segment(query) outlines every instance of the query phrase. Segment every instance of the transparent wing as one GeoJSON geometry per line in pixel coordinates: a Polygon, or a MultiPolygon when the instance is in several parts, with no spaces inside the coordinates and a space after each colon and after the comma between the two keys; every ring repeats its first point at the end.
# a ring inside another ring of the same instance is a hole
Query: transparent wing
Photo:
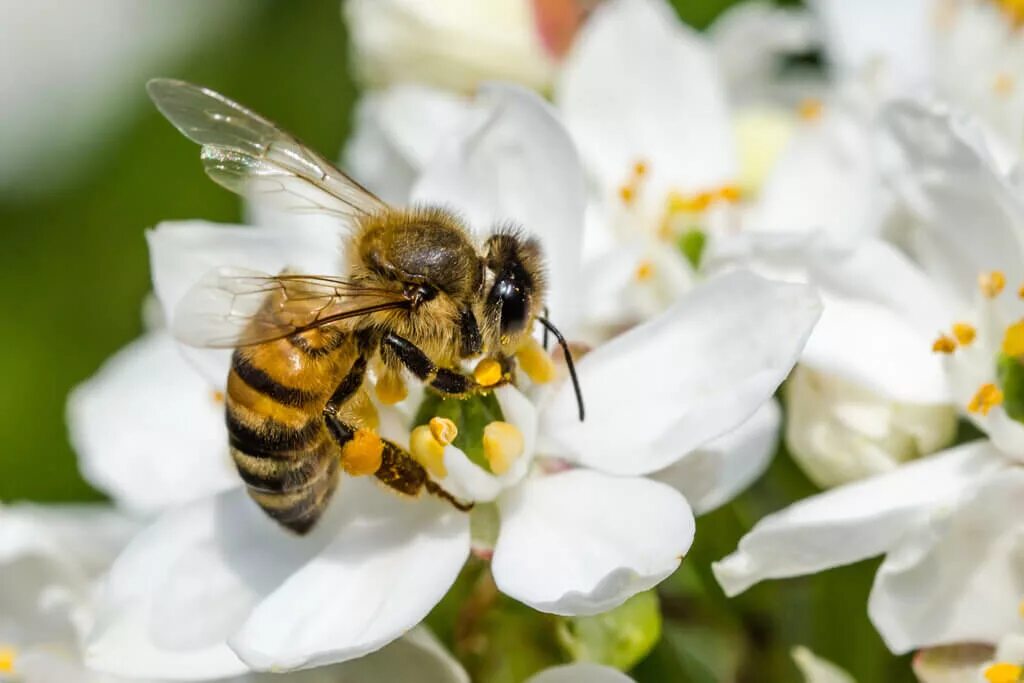
{"type": "Polygon", "coordinates": [[[177,339],[191,346],[211,348],[231,348],[270,341],[339,321],[358,317],[381,311],[408,307],[410,300],[400,292],[364,287],[339,278],[325,276],[285,274],[274,276],[255,271],[222,268],[210,272],[186,294],[176,309],[171,330],[177,339]]]}
{"type": "Polygon", "coordinates": [[[360,217],[386,208],[383,202],[320,155],[270,121],[212,90],[179,80],[155,79],[146,84],[149,95],[160,111],[184,135],[202,146],[201,158],[208,175],[219,184],[236,193],[279,209],[303,213],[323,213],[348,223],[360,217]]]}

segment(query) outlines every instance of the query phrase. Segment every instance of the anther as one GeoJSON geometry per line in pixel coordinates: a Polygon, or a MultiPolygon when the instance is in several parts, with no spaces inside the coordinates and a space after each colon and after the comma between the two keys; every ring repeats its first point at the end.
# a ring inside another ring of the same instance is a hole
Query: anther
{"type": "Polygon", "coordinates": [[[442,446],[446,446],[452,443],[458,437],[458,429],[456,424],[451,420],[447,418],[435,416],[430,420],[428,424],[430,432],[434,439],[442,446]]]}
{"type": "Polygon", "coordinates": [[[1020,680],[1022,672],[1021,666],[1005,662],[999,662],[985,667],[984,676],[988,683],[1016,683],[1020,680]]]}
{"type": "Polygon", "coordinates": [[[813,98],[806,98],[799,103],[798,110],[798,114],[801,119],[805,121],[813,121],[817,120],[821,117],[823,110],[823,105],[820,99],[813,98]]]}
{"type": "Polygon", "coordinates": [[[17,652],[13,647],[9,646],[0,645],[0,674],[13,674],[15,670],[15,661],[17,657],[17,652]]]}
{"type": "Polygon", "coordinates": [[[999,73],[995,78],[992,86],[995,93],[1000,96],[1007,97],[1012,94],[1015,86],[1015,80],[1010,74],[1004,73],[999,73]]]}
{"type": "Polygon", "coordinates": [[[654,276],[655,270],[654,264],[649,260],[645,259],[639,263],[634,273],[635,279],[640,282],[645,282],[650,280],[654,276]]]}
{"type": "Polygon", "coordinates": [[[384,372],[378,379],[376,385],[376,393],[379,400],[386,405],[394,405],[404,400],[408,396],[408,391],[404,381],[397,373],[389,372],[384,372]]]}
{"type": "Polygon", "coordinates": [[[219,405],[223,404],[225,401],[225,395],[223,391],[217,390],[211,391],[211,398],[214,404],[219,405]]]}
{"type": "Polygon", "coordinates": [[[982,385],[968,403],[967,410],[973,413],[979,413],[985,417],[992,409],[1002,404],[1004,396],[1002,391],[992,383],[987,383],[982,385]]]}
{"type": "Polygon", "coordinates": [[[951,337],[945,334],[942,334],[933,342],[932,351],[936,353],[951,354],[956,350],[957,346],[956,341],[951,337]]]}
{"type": "Polygon", "coordinates": [[[491,358],[484,358],[479,362],[474,370],[474,378],[477,383],[484,387],[488,387],[496,385],[502,378],[503,374],[501,364],[497,361],[491,358]]]}
{"type": "Polygon", "coordinates": [[[525,446],[523,435],[514,425],[506,422],[494,421],[485,426],[482,442],[484,454],[487,459],[492,472],[499,475],[504,474],[523,453],[525,446]]]}
{"type": "Polygon", "coordinates": [[[1024,356],[1024,319],[1007,327],[1004,333],[1002,344],[1002,352],[1006,355],[1012,357],[1024,356]]]}
{"type": "Polygon", "coordinates": [[[718,194],[719,198],[728,203],[737,203],[741,198],[742,193],[739,186],[734,184],[726,184],[719,189],[718,194]]]}
{"type": "Polygon", "coordinates": [[[958,322],[953,324],[952,329],[953,335],[961,346],[966,346],[972,343],[976,337],[976,329],[971,325],[964,322],[958,322]]]}
{"type": "Polygon", "coordinates": [[[642,160],[637,160],[634,164],[633,168],[633,172],[634,176],[638,177],[642,177],[646,175],[648,171],[648,165],[646,161],[642,160]]]}
{"type": "Polygon", "coordinates": [[[636,190],[634,185],[630,184],[623,184],[619,189],[619,196],[623,203],[627,205],[627,206],[633,203],[636,195],[636,190]]]}
{"type": "Polygon", "coordinates": [[[997,270],[993,271],[980,273],[978,277],[978,284],[980,289],[984,296],[991,299],[999,295],[1005,287],[1006,281],[1005,275],[1002,271],[997,270]]]}
{"type": "Polygon", "coordinates": [[[376,473],[380,468],[382,460],[383,448],[383,442],[377,434],[369,430],[359,429],[348,442],[346,442],[342,449],[341,463],[345,472],[352,476],[363,476],[376,473]]]}
{"type": "Polygon", "coordinates": [[[536,339],[529,337],[515,354],[520,367],[534,383],[542,384],[552,381],[555,376],[554,362],[536,339]]]}
{"type": "Polygon", "coordinates": [[[435,436],[431,425],[419,425],[412,430],[410,437],[410,452],[413,458],[423,466],[434,476],[442,479],[447,476],[447,470],[444,461],[444,454],[445,446],[435,436]]]}

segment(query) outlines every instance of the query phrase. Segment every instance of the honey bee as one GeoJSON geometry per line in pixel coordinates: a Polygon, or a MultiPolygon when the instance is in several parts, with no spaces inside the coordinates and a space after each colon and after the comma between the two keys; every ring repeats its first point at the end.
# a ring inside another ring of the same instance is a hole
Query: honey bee
{"type": "Polygon", "coordinates": [[[577,395],[580,419],[584,417],[583,401],[566,341],[544,314],[545,270],[540,244],[517,229],[499,228],[478,246],[457,214],[434,207],[392,208],[278,126],[216,92],[179,80],[155,79],[146,88],[157,107],[182,134],[202,146],[201,159],[209,176],[227,189],[285,210],[324,214],[346,226],[344,275],[269,274],[220,268],[204,277],[184,298],[173,315],[172,331],[181,342],[198,347],[234,349],[225,400],[230,452],[250,496],[270,516],[289,530],[303,535],[314,526],[337,488],[341,469],[351,475],[374,475],[383,485],[408,496],[431,493],[466,511],[471,506],[446,492],[407,451],[375,434],[375,417],[368,391],[370,369],[376,377],[378,395],[400,400],[405,370],[440,394],[462,397],[490,389],[459,369],[463,360],[482,355],[495,360],[510,379],[515,351],[530,341],[535,321],[551,332],[562,346],[577,395]]]}

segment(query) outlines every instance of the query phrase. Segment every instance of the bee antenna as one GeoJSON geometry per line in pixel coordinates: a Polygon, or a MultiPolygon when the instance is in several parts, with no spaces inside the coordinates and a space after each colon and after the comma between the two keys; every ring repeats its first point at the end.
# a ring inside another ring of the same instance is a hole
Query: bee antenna
{"type": "Polygon", "coordinates": [[[578,379],[571,351],[567,342],[564,337],[556,327],[545,316],[538,316],[537,319],[544,327],[554,335],[564,354],[567,366],[574,389],[577,401],[580,421],[584,421],[585,415],[585,411],[581,388],[578,379]]]}

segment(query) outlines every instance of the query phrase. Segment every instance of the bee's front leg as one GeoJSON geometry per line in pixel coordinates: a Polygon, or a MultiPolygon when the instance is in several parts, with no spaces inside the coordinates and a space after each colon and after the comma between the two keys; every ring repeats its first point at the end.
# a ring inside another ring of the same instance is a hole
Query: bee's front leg
{"type": "Polygon", "coordinates": [[[381,349],[385,357],[391,355],[396,358],[414,375],[434,389],[446,395],[463,396],[476,392],[483,388],[472,378],[453,369],[439,367],[418,347],[410,341],[396,334],[389,332],[381,339],[381,349]]]}

